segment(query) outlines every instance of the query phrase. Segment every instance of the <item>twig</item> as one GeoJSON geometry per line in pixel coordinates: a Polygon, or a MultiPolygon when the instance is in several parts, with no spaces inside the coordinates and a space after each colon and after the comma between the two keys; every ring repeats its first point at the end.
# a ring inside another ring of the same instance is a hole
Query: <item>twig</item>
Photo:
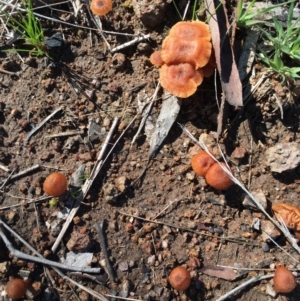
{"type": "Polygon", "coordinates": [[[84,133],[83,129],[82,131],[70,131],[54,134],[45,136],[44,138],[52,138],[63,137],[67,136],[80,135],[84,134],[84,133]]]}
{"type": "Polygon", "coordinates": [[[128,298],[123,297],[107,294],[104,295],[107,297],[111,297],[113,299],[125,300],[132,301],[139,301],[142,299],[138,299],[128,298]]]}
{"type": "Polygon", "coordinates": [[[97,159],[97,161],[89,177],[85,182],[82,188],[81,194],[80,195],[77,199],[71,211],[70,212],[64,225],[56,240],[51,249],[53,253],[55,253],[57,249],[60,242],[68,228],[79,208],[81,203],[87,194],[94,181],[103,165],[103,158],[108,146],[119,120],[118,118],[115,118],[113,123],[107,136],[105,140],[102,148],[97,159]]]}
{"type": "Polygon", "coordinates": [[[9,172],[9,169],[5,166],[1,164],[0,165],[0,169],[4,170],[5,172],[9,172]]]}
{"type": "Polygon", "coordinates": [[[267,279],[274,277],[274,274],[269,274],[271,275],[267,275],[257,276],[252,278],[247,281],[236,287],[230,291],[228,292],[224,295],[216,300],[214,301],[223,301],[228,300],[229,297],[234,294],[238,292],[239,290],[244,288],[249,285],[258,281],[264,280],[267,279]]]}
{"type": "Polygon", "coordinates": [[[3,182],[2,184],[1,182],[0,191],[2,189],[11,178],[12,177],[14,172],[15,172],[15,169],[13,169],[13,170],[9,175],[3,182]]]}
{"type": "Polygon", "coordinates": [[[62,110],[62,107],[60,107],[55,110],[41,122],[33,129],[31,130],[24,140],[24,142],[26,142],[30,139],[32,135],[36,133],[43,125],[57,113],[62,110]]]}
{"type": "MultiPolygon", "coordinates": [[[[25,175],[40,168],[40,165],[38,164],[36,165],[35,165],[20,172],[16,174],[11,176],[9,179],[9,180],[13,180],[17,178],[25,175]]],[[[1,189],[4,186],[2,182],[1,185],[2,183],[1,189]]],[[[5,181],[4,180],[5,184],[8,182],[10,181],[5,181]]]]}
{"type": "Polygon", "coordinates": [[[53,198],[50,196],[43,196],[39,198],[34,200],[34,199],[25,198],[21,197],[15,196],[2,190],[0,190],[0,192],[14,198],[23,200],[27,200],[28,201],[24,204],[20,203],[3,207],[0,207],[0,211],[12,208],[19,207],[23,205],[26,205],[42,201],[53,198]]]}
{"type": "Polygon", "coordinates": [[[104,297],[104,296],[97,292],[86,287],[87,286],[82,285],[70,278],[64,274],[59,270],[58,269],[54,269],[62,278],[77,286],[84,291],[85,291],[96,298],[103,301],[108,301],[108,299],[104,297]]]}
{"type": "MultiPolygon", "coordinates": [[[[174,228],[179,229],[183,231],[186,231],[200,235],[206,236],[207,237],[211,237],[215,239],[217,239],[221,241],[226,241],[241,244],[246,244],[250,242],[248,240],[238,239],[240,240],[227,237],[220,237],[204,233],[187,228],[183,227],[177,225],[164,222],[157,221],[144,218],[131,214],[126,213],[121,211],[117,211],[119,214],[131,217],[133,217],[139,220],[145,221],[150,223],[154,223],[167,226],[174,228]]],[[[255,246],[259,246],[258,245],[254,245],[252,242],[251,245],[255,246]]]]}
{"type": "MultiPolygon", "coordinates": [[[[71,271],[79,271],[89,273],[100,273],[101,269],[99,268],[93,268],[79,267],[67,265],[63,264],[43,258],[30,255],[26,254],[15,249],[7,238],[1,228],[0,230],[0,235],[7,248],[9,249],[10,253],[14,256],[25,260],[34,262],[59,268],[71,271]]],[[[35,249],[33,248],[26,242],[14,231],[0,219],[0,224],[1,224],[12,233],[33,252],[36,253],[35,249]]]]}
{"type": "Polygon", "coordinates": [[[100,221],[94,225],[95,228],[100,238],[100,243],[101,249],[103,253],[105,259],[108,277],[113,283],[115,280],[114,272],[110,263],[107,248],[103,231],[104,220],[102,220],[100,221]]]}
{"type": "Polygon", "coordinates": [[[133,45],[142,41],[150,38],[150,34],[144,35],[146,34],[140,34],[139,36],[130,41],[116,47],[110,50],[112,52],[110,53],[118,52],[118,51],[131,46],[132,45],[133,45]]]}
{"type": "Polygon", "coordinates": [[[0,72],[10,75],[16,75],[17,73],[9,71],[6,70],[0,67],[0,72]]]}

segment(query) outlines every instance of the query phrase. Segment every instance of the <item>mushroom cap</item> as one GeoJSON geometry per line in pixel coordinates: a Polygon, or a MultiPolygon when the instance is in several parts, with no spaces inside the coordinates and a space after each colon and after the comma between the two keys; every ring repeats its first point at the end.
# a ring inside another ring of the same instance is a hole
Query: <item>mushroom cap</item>
{"type": "Polygon", "coordinates": [[[210,41],[206,39],[202,38],[188,39],[182,39],[172,35],[168,35],[164,40],[162,45],[161,56],[163,60],[166,64],[172,64],[189,63],[194,65],[196,70],[197,69],[204,66],[208,63],[211,53],[212,46],[210,41]]]}
{"type": "Polygon", "coordinates": [[[159,67],[163,65],[164,65],[165,62],[162,60],[161,56],[161,52],[162,51],[159,50],[155,51],[151,54],[150,58],[150,62],[155,66],[159,67]]]}
{"type": "Polygon", "coordinates": [[[300,209],[297,207],[287,203],[277,203],[272,206],[272,210],[274,211],[276,217],[279,221],[283,221],[283,222],[287,227],[292,229],[296,231],[300,231],[300,209]]]}
{"type": "Polygon", "coordinates": [[[23,279],[16,278],[9,281],[6,288],[6,292],[9,297],[15,299],[19,299],[23,297],[24,296],[28,286],[28,282],[23,280],[23,279]]]}
{"type": "Polygon", "coordinates": [[[160,70],[160,80],[162,87],[177,97],[186,98],[190,96],[196,92],[197,86],[201,84],[203,80],[203,72],[200,70],[195,70],[193,65],[186,63],[175,65],[163,65],[160,70]]]}
{"type": "Polygon", "coordinates": [[[90,6],[90,8],[93,13],[94,14],[100,16],[106,15],[108,12],[112,10],[112,0],[92,0],[90,6]]]}
{"type": "Polygon", "coordinates": [[[191,162],[192,168],[197,175],[204,177],[208,171],[211,166],[215,163],[215,160],[205,151],[201,151],[196,154],[193,157],[191,162]]]}
{"type": "Polygon", "coordinates": [[[45,180],[43,184],[43,188],[45,192],[46,193],[51,196],[59,196],[63,194],[67,189],[68,185],[68,182],[66,177],[64,174],[56,172],[49,175],[45,180]]]}
{"type": "Polygon", "coordinates": [[[199,21],[194,21],[190,22],[184,21],[183,21],[176,23],[170,30],[169,35],[171,35],[177,37],[181,39],[194,39],[201,38],[205,39],[209,41],[211,40],[211,34],[208,26],[206,23],[199,21]]]}
{"type": "Polygon", "coordinates": [[[214,188],[220,190],[225,190],[229,188],[230,186],[234,184],[234,183],[224,170],[222,169],[221,165],[228,169],[227,165],[223,162],[220,163],[216,162],[211,166],[206,174],[205,178],[207,183],[214,188]]]}
{"type": "Polygon", "coordinates": [[[296,287],[297,283],[295,277],[290,270],[289,271],[286,267],[280,266],[276,268],[273,280],[274,286],[275,291],[279,293],[289,293],[293,291],[296,287]]]}
{"type": "Polygon", "coordinates": [[[190,274],[184,267],[178,266],[172,270],[169,276],[169,281],[172,287],[177,290],[180,291],[186,290],[190,285],[191,281],[191,277],[190,274]]]}

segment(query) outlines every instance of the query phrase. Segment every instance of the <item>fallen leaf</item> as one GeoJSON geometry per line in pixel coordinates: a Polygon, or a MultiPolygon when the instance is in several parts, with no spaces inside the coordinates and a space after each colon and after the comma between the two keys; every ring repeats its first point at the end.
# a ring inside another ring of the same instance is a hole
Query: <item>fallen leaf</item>
{"type": "Polygon", "coordinates": [[[237,277],[237,275],[235,271],[231,269],[215,266],[209,265],[207,266],[205,266],[199,270],[201,272],[207,275],[223,279],[231,281],[235,280],[237,277]]]}
{"type": "Polygon", "coordinates": [[[219,0],[206,0],[205,3],[207,12],[207,16],[209,20],[209,26],[211,31],[212,37],[212,42],[216,58],[217,68],[220,75],[222,88],[228,103],[234,106],[242,106],[243,104],[242,85],[239,77],[239,73],[237,67],[229,35],[230,29],[223,3],[219,0]]]}

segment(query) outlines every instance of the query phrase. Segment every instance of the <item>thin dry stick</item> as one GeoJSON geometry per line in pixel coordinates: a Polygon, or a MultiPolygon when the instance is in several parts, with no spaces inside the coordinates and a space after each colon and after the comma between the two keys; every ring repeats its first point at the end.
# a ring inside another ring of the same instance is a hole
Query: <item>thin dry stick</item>
{"type": "Polygon", "coordinates": [[[77,199],[71,211],[70,212],[64,225],[56,240],[51,249],[53,253],[55,253],[60,243],[60,242],[68,228],[79,208],[81,203],[87,194],[94,181],[103,165],[103,158],[108,146],[119,120],[118,118],[115,118],[101,150],[98,157],[95,165],[89,177],[85,182],[82,188],[81,194],[77,199]]]}
{"type": "MultiPolygon", "coordinates": [[[[163,213],[172,205],[178,202],[182,201],[182,199],[175,199],[175,200],[170,202],[166,207],[155,216],[154,217],[153,219],[156,219],[157,218],[163,213]]],[[[144,225],[143,227],[138,230],[137,233],[141,232],[145,227],[144,225]]]]}
{"type": "MultiPolygon", "coordinates": [[[[290,233],[269,215],[264,208],[261,203],[257,201],[253,195],[249,192],[239,180],[233,176],[231,172],[221,164],[220,165],[221,167],[234,183],[238,185],[250,198],[260,211],[264,213],[267,218],[284,234],[286,238],[296,251],[300,254],[300,248],[295,241],[290,237],[290,233]]],[[[207,152],[215,161],[219,163],[219,162],[213,155],[206,146],[201,140],[197,141],[197,139],[182,125],[178,123],[179,125],[182,129],[187,135],[189,137],[197,144],[207,152]]]]}
{"type": "MultiPolygon", "coordinates": [[[[40,166],[41,165],[37,164],[18,173],[9,177],[9,180],[13,180],[17,178],[25,175],[40,168],[40,166]]],[[[4,185],[2,184],[1,188],[8,182],[10,181],[5,181],[5,184],[4,185]]]]}
{"type": "Polygon", "coordinates": [[[13,170],[10,174],[4,181],[1,185],[0,187],[0,191],[2,189],[11,178],[13,174],[15,171],[15,169],[13,169],[13,170]]]}
{"type": "MultiPolygon", "coordinates": [[[[118,213],[126,216],[133,217],[139,220],[145,221],[150,223],[154,223],[167,226],[185,231],[208,237],[209,237],[220,240],[221,241],[226,241],[241,244],[245,244],[249,243],[249,241],[241,239],[236,239],[228,237],[220,237],[204,233],[187,228],[172,224],[164,222],[157,221],[144,218],[131,214],[126,213],[121,211],[118,211],[118,213]]],[[[253,246],[259,246],[252,243],[250,244],[253,246]]]]}
{"type": "Polygon", "coordinates": [[[257,276],[252,278],[247,281],[236,287],[230,291],[228,292],[224,295],[216,300],[214,301],[223,301],[228,300],[228,298],[232,295],[236,293],[240,290],[251,284],[255,283],[255,282],[267,279],[273,278],[274,276],[274,274],[269,274],[271,275],[267,275],[257,276]]]}
{"type": "Polygon", "coordinates": [[[5,172],[9,172],[9,169],[5,166],[1,164],[0,165],[0,169],[4,170],[5,172]]]}
{"type": "Polygon", "coordinates": [[[32,135],[36,133],[43,125],[57,113],[62,110],[62,107],[55,109],[49,116],[48,116],[39,124],[33,129],[31,130],[24,140],[25,143],[30,139],[32,135]]]}
{"type": "Polygon", "coordinates": [[[75,281],[64,274],[59,270],[54,268],[55,271],[65,280],[66,280],[75,285],[84,291],[85,291],[96,298],[97,298],[102,301],[109,301],[109,300],[99,293],[84,286],[75,281]]]}
{"type": "Polygon", "coordinates": [[[100,238],[100,244],[102,252],[103,252],[106,264],[106,268],[109,278],[113,283],[115,280],[114,272],[113,270],[110,262],[109,257],[107,250],[107,246],[105,240],[104,234],[103,232],[104,220],[100,220],[102,221],[97,222],[94,226],[100,238]]]}
{"type": "Polygon", "coordinates": [[[68,132],[64,132],[50,135],[48,135],[43,138],[52,138],[63,137],[70,136],[79,135],[83,135],[84,133],[84,131],[66,131],[68,132]]]}
{"type": "MultiPolygon", "coordinates": [[[[23,259],[27,261],[30,261],[53,267],[55,267],[71,271],[77,271],[89,273],[100,273],[101,269],[102,268],[93,268],[79,267],[62,264],[54,261],[48,260],[42,257],[37,257],[30,255],[26,254],[15,249],[7,238],[1,228],[0,230],[0,235],[7,248],[8,248],[11,254],[16,257],[23,259]]],[[[15,235],[18,239],[24,243],[25,242],[27,247],[32,251],[34,250],[34,253],[36,253],[35,249],[33,248],[27,243],[15,232],[7,225],[0,219],[0,224],[1,224],[8,230],[15,235]]]]}
{"type": "Polygon", "coordinates": [[[144,40],[146,40],[150,38],[150,34],[144,35],[145,34],[140,34],[139,36],[130,41],[116,47],[110,50],[111,52],[112,53],[117,52],[123,49],[131,46],[144,40]]]}
{"type": "Polygon", "coordinates": [[[23,203],[16,204],[3,207],[0,207],[0,210],[4,210],[17,207],[21,207],[20,206],[34,203],[46,200],[52,198],[51,196],[43,196],[39,198],[34,200],[35,199],[31,199],[15,196],[2,190],[0,190],[0,192],[5,194],[9,196],[14,198],[23,200],[28,201],[25,204],[23,203]]]}

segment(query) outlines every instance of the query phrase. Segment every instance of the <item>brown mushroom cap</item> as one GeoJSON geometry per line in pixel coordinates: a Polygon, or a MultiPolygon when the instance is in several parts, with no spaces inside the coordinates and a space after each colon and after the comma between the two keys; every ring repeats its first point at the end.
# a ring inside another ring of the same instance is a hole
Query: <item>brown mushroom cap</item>
{"type": "Polygon", "coordinates": [[[295,277],[290,270],[289,271],[286,267],[280,266],[276,268],[273,280],[274,286],[275,291],[279,293],[289,293],[293,291],[296,287],[297,283],[295,277]]]}
{"type": "Polygon", "coordinates": [[[24,296],[28,286],[29,282],[30,281],[25,281],[22,279],[16,278],[9,281],[6,288],[7,295],[11,298],[15,299],[19,299],[23,297],[24,296]]]}
{"type": "Polygon", "coordinates": [[[165,63],[161,57],[161,51],[159,50],[154,52],[153,52],[150,57],[150,62],[155,66],[159,67],[163,65],[165,64],[163,63],[165,63]]]}
{"type": "Polygon", "coordinates": [[[175,65],[163,65],[160,70],[160,80],[162,87],[177,97],[186,98],[190,96],[196,92],[198,85],[202,83],[203,79],[203,74],[201,70],[195,70],[193,65],[186,63],[175,65]]]}
{"type": "Polygon", "coordinates": [[[161,56],[163,60],[166,64],[173,64],[188,63],[193,64],[195,69],[197,69],[204,66],[208,63],[211,53],[212,46],[210,41],[206,39],[201,38],[191,39],[181,39],[175,36],[168,35],[164,40],[162,45],[161,56]]]}
{"type": "Polygon", "coordinates": [[[226,164],[222,162],[220,163],[216,162],[211,166],[206,174],[205,178],[207,183],[214,188],[220,190],[225,190],[229,188],[230,186],[234,184],[234,183],[224,170],[221,168],[220,164],[226,168],[228,169],[227,165],[226,164]]]}
{"type": "Polygon", "coordinates": [[[91,11],[96,15],[102,16],[106,14],[110,11],[112,10],[112,0],[92,0],[90,6],[91,11]]]}
{"type": "Polygon", "coordinates": [[[190,285],[191,281],[191,277],[190,274],[184,267],[178,266],[172,270],[169,276],[169,281],[172,287],[177,290],[180,291],[186,290],[190,285]]]}
{"type": "Polygon", "coordinates": [[[211,36],[210,31],[208,25],[203,22],[199,21],[185,22],[187,21],[183,21],[176,23],[170,30],[169,35],[175,36],[181,39],[194,39],[201,38],[206,39],[210,42],[211,36]]]}
{"type": "Polygon", "coordinates": [[[63,194],[67,189],[68,185],[68,182],[66,177],[64,174],[56,172],[49,175],[45,180],[43,184],[43,188],[45,192],[46,193],[51,196],[59,196],[63,194]]]}
{"type": "Polygon", "coordinates": [[[196,154],[193,157],[191,162],[192,168],[197,175],[204,177],[208,171],[211,166],[215,163],[215,160],[205,151],[201,151],[196,154]]]}

